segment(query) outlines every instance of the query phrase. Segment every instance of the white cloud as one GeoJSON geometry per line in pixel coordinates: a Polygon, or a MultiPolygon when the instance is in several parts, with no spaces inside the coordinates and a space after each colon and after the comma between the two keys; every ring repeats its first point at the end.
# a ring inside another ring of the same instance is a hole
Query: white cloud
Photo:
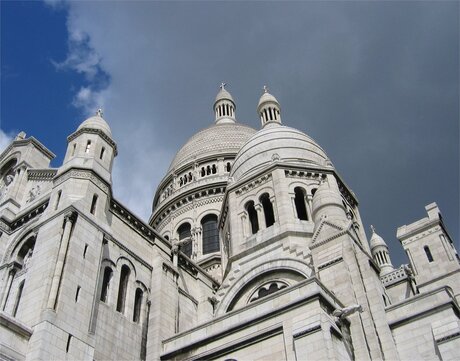
{"type": "Polygon", "coordinates": [[[4,151],[9,144],[13,141],[14,137],[14,135],[10,133],[5,133],[1,128],[0,130],[0,154],[4,151]]]}
{"type": "MultiPolygon", "coordinates": [[[[54,63],[57,70],[70,70],[84,75],[87,83],[76,91],[72,105],[82,110],[86,116],[92,115],[100,106],[104,111],[104,117],[111,127],[114,139],[118,147],[118,155],[114,163],[113,178],[114,196],[146,221],[149,217],[155,188],[167,167],[172,155],[157,145],[157,123],[151,102],[152,87],[145,83],[146,75],[143,69],[150,68],[143,57],[134,56],[127,47],[140,47],[136,17],[126,14],[115,6],[110,6],[106,3],[88,2],[66,2],[68,14],[67,23],[68,37],[68,54],[64,61],[54,63]],[[121,17],[124,21],[131,18],[132,24],[121,28],[117,23],[121,17]]],[[[58,6],[52,2],[50,6],[58,6]]]]}

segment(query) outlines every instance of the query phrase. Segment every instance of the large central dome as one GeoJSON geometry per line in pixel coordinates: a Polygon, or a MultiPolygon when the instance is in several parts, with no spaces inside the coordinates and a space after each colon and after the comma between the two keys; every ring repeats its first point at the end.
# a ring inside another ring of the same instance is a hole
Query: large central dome
{"type": "Polygon", "coordinates": [[[174,169],[178,169],[192,161],[220,154],[231,154],[235,155],[246,141],[257,131],[253,128],[237,123],[219,123],[211,126],[200,131],[190,138],[178,152],[171,163],[168,172],[174,169]]]}

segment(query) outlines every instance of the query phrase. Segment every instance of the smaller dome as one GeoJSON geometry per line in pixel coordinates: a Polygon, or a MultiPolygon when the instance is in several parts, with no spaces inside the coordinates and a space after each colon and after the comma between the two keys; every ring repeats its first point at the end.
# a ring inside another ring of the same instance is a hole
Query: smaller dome
{"type": "Polygon", "coordinates": [[[215,104],[222,100],[228,100],[234,103],[235,104],[234,100],[230,93],[222,86],[216,97],[214,105],[215,104]]]}
{"type": "Polygon", "coordinates": [[[236,181],[249,177],[276,161],[298,165],[307,166],[330,166],[330,162],[324,150],[311,138],[301,131],[285,126],[280,125],[275,127],[265,127],[253,135],[240,149],[235,159],[230,176],[236,181]]]}
{"type": "Polygon", "coordinates": [[[370,246],[371,250],[376,247],[381,246],[388,248],[386,243],[381,236],[380,236],[375,232],[375,228],[372,226],[371,225],[372,235],[370,241],[370,246]]]}
{"type": "Polygon", "coordinates": [[[278,107],[280,106],[278,100],[271,94],[265,89],[265,91],[259,100],[258,107],[259,110],[263,104],[268,103],[275,103],[279,106],[278,107]]]}
{"type": "Polygon", "coordinates": [[[102,131],[111,138],[112,137],[112,133],[110,128],[108,124],[102,117],[102,112],[99,108],[95,116],[90,117],[81,123],[79,127],[76,129],[79,130],[85,128],[101,130],[102,131]]]}

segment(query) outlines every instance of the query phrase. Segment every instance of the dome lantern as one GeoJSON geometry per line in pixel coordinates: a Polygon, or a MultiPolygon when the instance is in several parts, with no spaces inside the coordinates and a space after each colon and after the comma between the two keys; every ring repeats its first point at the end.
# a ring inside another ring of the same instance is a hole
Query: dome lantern
{"type": "Polygon", "coordinates": [[[231,123],[236,123],[235,114],[236,106],[232,96],[229,92],[225,89],[226,83],[221,83],[219,92],[216,97],[214,104],[215,122],[216,124],[231,123]]]}
{"type": "Polygon", "coordinates": [[[257,111],[261,119],[262,127],[264,127],[269,124],[282,124],[281,119],[280,110],[280,105],[276,98],[268,92],[267,86],[264,86],[264,92],[261,97],[258,104],[257,111]]]}

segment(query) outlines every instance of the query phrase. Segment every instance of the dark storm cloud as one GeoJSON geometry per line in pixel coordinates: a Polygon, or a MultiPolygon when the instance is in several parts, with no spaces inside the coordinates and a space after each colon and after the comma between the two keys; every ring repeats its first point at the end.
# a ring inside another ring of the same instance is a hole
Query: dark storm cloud
{"type": "MultiPolygon", "coordinates": [[[[100,56],[102,69],[110,76],[111,82],[104,95],[108,118],[121,149],[114,182],[122,200],[146,216],[154,187],[164,174],[175,152],[194,132],[213,123],[212,105],[221,80],[229,83],[228,88],[236,100],[238,121],[260,128],[256,107],[265,84],[281,103],[284,124],[300,129],[315,138],[326,151],[345,180],[358,196],[362,216],[366,226],[372,222],[394,250],[400,246],[396,244],[396,227],[424,216],[424,205],[437,201],[456,240],[458,236],[458,176],[459,172],[458,83],[458,3],[454,2],[217,2],[94,2],[70,3],[69,30],[86,30],[91,40],[91,45],[100,56]],[[135,174],[137,185],[133,190],[128,174],[135,174]],[[148,195],[139,191],[148,188],[148,195]]],[[[406,262],[401,255],[395,263],[406,262]]]]}

